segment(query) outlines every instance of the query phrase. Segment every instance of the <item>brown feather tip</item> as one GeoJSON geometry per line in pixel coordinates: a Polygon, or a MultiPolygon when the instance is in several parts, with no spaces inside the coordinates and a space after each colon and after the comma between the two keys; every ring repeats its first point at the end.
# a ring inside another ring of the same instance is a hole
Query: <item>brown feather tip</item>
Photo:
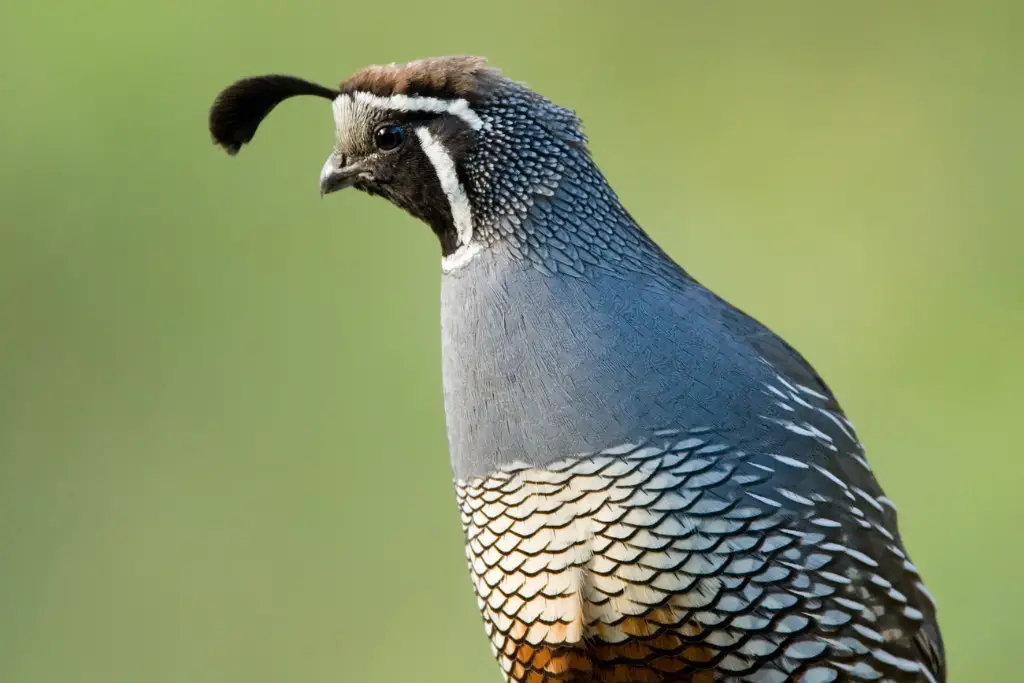
{"type": "Polygon", "coordinates": [[[236,155],[243,145],[252,140],[259,125],[275,106],[291,97],[301,95],[312,95],[332,100],[339,95],[338,91],[292,76],[273,74],[242,79],[225,88],[216,98],[209,112],[209,129],[215,143],[220,146],[230,155],[236,155]]]}
{"type": "Polygon", "coordinates": [[[340,89],[342,93],[366,92],[383,97],[400,94],[448,99],[464,99],[472,104],[486,97],[500,81],[500,71],[487,65],[486,58],[471,56],[446,56],[421,59],[403,64],[377,65],[369,66],[357,72],[341,83],[340,89]]]}

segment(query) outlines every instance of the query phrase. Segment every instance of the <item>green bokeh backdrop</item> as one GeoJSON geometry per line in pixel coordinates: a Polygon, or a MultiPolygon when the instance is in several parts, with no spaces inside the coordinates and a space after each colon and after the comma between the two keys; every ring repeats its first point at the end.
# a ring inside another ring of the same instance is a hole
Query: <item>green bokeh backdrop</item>
{"type": "Polygon", "coordinates": [[[438,252],[430,231],[383,201],[351,192],[318,200],[317,177],[333,136],[328,106],[316,100],[288,102],[266,121],[255,144],[233,160],[212,147],[205,129],[206,108],[220,87],[241,76],[278,70],[334,83],[363,65],[447,53],[485,54],[504,71],[581,113],[599,162],[638,221],[696,276],[785,335],[823,372],[857,425],[884,486],[898,505],[909,548],[939,601],[954,681],[1021,681],[1021,453],[1024,310],[1020,5],[860,2],[608,2],[430,3],[181,1],[168,3],[3,0],[0,14],[0,671],[4,683],[208,683],[497,681],[465,569],[448,465],[439,376],[438,252]]]}

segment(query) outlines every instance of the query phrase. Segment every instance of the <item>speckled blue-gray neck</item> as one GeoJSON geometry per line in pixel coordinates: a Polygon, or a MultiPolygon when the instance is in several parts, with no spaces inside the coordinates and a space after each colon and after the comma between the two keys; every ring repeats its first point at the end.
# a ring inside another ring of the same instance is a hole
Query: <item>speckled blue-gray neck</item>
{"type": "Polygon", "coordinates": [[[527,260],[540,270],[580,276],[589,268],[634,270],[674,279],[684,274],[635,223],[589,155],[579,119],[572,111],[558,106],[533,91],[512,81],[498,88],[492,97],[474,109],[485,125],[476,133],[477,141],[461,169],[472,210],[474,240],[482,246],[493,246],[501,241],[510,254],[527,260]]]}

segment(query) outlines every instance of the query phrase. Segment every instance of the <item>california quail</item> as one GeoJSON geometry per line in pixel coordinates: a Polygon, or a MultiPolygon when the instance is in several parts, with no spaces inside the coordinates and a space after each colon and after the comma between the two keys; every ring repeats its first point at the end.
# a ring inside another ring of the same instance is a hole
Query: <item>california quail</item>
{"type": "Polygon", "coordinates": [[[441,243],[443,382],[451,458],[473,584],[493,650],[508,681],[824,683],[836,681],[945,682],[944,652],[933,601],[900,541],[895,509],[873,476],[856,433],[824,381],[801,355],[761,324],[708,291],[668,257],[632,219],[592,160],[576,116],[472,57],[447,57],[362,69],[333,90],[285,75],[240,80],[220,93],[209,114],[214,140],[232,154],[251,140],[261,120],[282,100],[301,93],[332,99],[337,142],[319,177],[322,194],[351,186],[384,197],[429,224],[441,243]]]}

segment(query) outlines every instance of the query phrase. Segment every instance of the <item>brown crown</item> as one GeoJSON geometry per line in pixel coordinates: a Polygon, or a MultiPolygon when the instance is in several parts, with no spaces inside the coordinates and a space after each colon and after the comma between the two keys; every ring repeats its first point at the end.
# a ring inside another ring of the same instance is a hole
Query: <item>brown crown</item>
{"type": "Polygon", "coordinates": [[[500,78],[498,70],[488,66],[485,58],[469,56],[448,56],[422,59],[404,64],[377,65],[369,66],[357,72],[341,83],[339,90],[345,94],[361,91],[384,97],[399,94],[447,99],[465,99],[471,103],[484,99],[496,86],[500,78]]]}

